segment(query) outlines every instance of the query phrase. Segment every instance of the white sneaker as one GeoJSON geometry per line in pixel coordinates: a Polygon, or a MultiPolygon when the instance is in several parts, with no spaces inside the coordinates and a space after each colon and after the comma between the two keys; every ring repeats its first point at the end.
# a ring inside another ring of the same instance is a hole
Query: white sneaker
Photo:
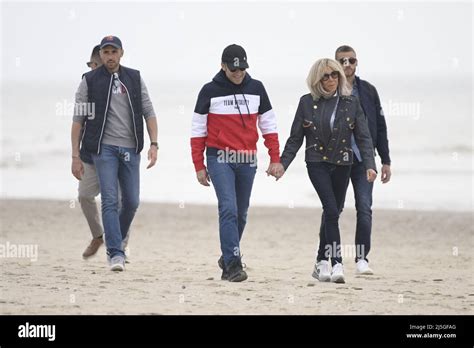
{"type": "Polygon", "coordinates": [[[373,273],[373,271],[369,266],[367,261],[363,259],[360,259],[356,264],[356,272],[357,274],[366,275],[372,275],[373,273]]]}
{"type": "Polygon", "coordinates": [[[119,256],[114,256],[110,261],[110,270],[113,271],[124,271],[125,269],[125,261],[123,257],[119,256]]]}
{"type": "Polygon", "coordinates": [[[340,283],[345,283],[343,270],[343,266],[341,263],[337,263],[333,266],[331,274],[331,282],[340,283]]]}
{"type": "Polygon", "coordinates": [[[329,282],[331,279],[329,262],[325,260],[320,260],[322,261],[317,262],[315,266],[313,271],[312,276],[322,282],[329,282]]]}

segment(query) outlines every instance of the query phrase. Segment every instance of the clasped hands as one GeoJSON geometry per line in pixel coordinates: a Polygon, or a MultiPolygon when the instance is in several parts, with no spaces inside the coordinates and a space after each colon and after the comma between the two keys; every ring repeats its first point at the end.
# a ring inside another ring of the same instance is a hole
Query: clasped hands
{"type": "MultiPolygon", "coordinates": [[[[275,177],[277,182],[284,174],[285,172],[284,166],[280,163],[270,163],[270,164],[266,172],[268,176],[272,175],[271,176],[275,177]]],[[[372,169],[368,169],[367,172],[367,180],[368,182],[372,182],[376,180],[377,175],[376,171],[372,169]]]]}
{"type": "Polygon", "coordinates": [[[270,175],[276,178],[276,182],[277,181],[284,175],[285,171],[285,170],[282,164],[280,163],[270,163],[270,164],[267,170],[266,169],[267,176],[271,176],[270,175]]]}
{"type": "MultiPolygon", "coordinates": [[[[285,170],[281,163],[271,163],[266,171],[267,176],[271,176],[275,177],[277,182],[284,174],[285,170]]],[[[209,186],[210,179],[206,169],[202,169],[195,174],[197,174],[197,178],[200,183],[205,186],[209,186]]],[[[373,182],[377,176],[376,172],[372,169],[367,169],[367,179],[369,182],[373,182]]]]}

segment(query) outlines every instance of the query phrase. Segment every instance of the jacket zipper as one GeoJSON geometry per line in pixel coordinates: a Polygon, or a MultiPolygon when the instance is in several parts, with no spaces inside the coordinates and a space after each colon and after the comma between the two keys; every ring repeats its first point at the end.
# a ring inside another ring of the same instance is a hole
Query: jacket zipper
{"type": "Polygon", "coordinates": [[[106,106],[104,114],[104,118],[98,145],[97,155],[99,155],[101,146],[101,141],[105,127],[106,119],[109,105],[111,92],[111,88],[114,75],[112,73],[110,80],[108,94],[106,106]]]}
{"type": "Polygon", "coordinates": [[[136,131],[135,116],[133,106],[131,102],[130,95],[128,90],[126,86],[122,82],[118,77],[118,81],[124,86],[127,93],[128,98],[129,102],[132,112],[132,117],[134,128],[134,132],[136,143],[136,153],[138,153],[138,139],[136,131]]]}

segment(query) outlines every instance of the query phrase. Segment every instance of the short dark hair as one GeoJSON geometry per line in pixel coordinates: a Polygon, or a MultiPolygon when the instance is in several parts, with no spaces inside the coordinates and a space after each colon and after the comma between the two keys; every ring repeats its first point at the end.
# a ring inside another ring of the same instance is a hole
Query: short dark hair
{"type": "Polygon", "coordinates": [[[352,52],[356,53],[354,49],[350,46],[346,45],[341,45],[343,46],[338,47],[335,52],[335,57],[338,53],[347,52],[352,52]]]}
{"type": "Polygon", "coordinates": [[[91,58],[100,60],[100,56],[99,52],[100,48],[100,45],[96,45],[93,49],[91,54],[91,58]]]}

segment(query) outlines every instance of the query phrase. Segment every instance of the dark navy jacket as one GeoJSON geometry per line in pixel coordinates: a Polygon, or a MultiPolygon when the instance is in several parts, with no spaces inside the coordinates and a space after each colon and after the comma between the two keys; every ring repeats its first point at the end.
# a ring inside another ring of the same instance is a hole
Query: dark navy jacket
{"type": "Polygon", "coordinates": [[[376,88],[368,82],[357,77],[356,75],[355,80],[359,94],[359,100],[362,108],[366,116],[374,148],[376,149],[381,158],[383,164],[391,164],[389,153],[389,147],[387,133],[387,128],[385,119],[378,94],[376,88]]]}
{"type": "MultiPolygon", "coordinates": [[[[87,80],[88,94],[88,102],[95,104],[95,112],[94,117],[87,118],[84,125],[81,150],[81,158],[84,162],[91,163],[91,153],[100,154],[101,142],[106,123],[107,112],[111,96],[112,88],[113,75],[109,73],[105,66],[102,66],[83,75],[87,80]]],[[[136,153],[140,153],[144,145],[144,130],[142,106],[141,95],[141,83],[140,72],[136,70],[122,66],[120,66],[119,71],[120,80],[126,86],[131,106],[133,117],[134,131],[136,142],[136,153]]]]}

